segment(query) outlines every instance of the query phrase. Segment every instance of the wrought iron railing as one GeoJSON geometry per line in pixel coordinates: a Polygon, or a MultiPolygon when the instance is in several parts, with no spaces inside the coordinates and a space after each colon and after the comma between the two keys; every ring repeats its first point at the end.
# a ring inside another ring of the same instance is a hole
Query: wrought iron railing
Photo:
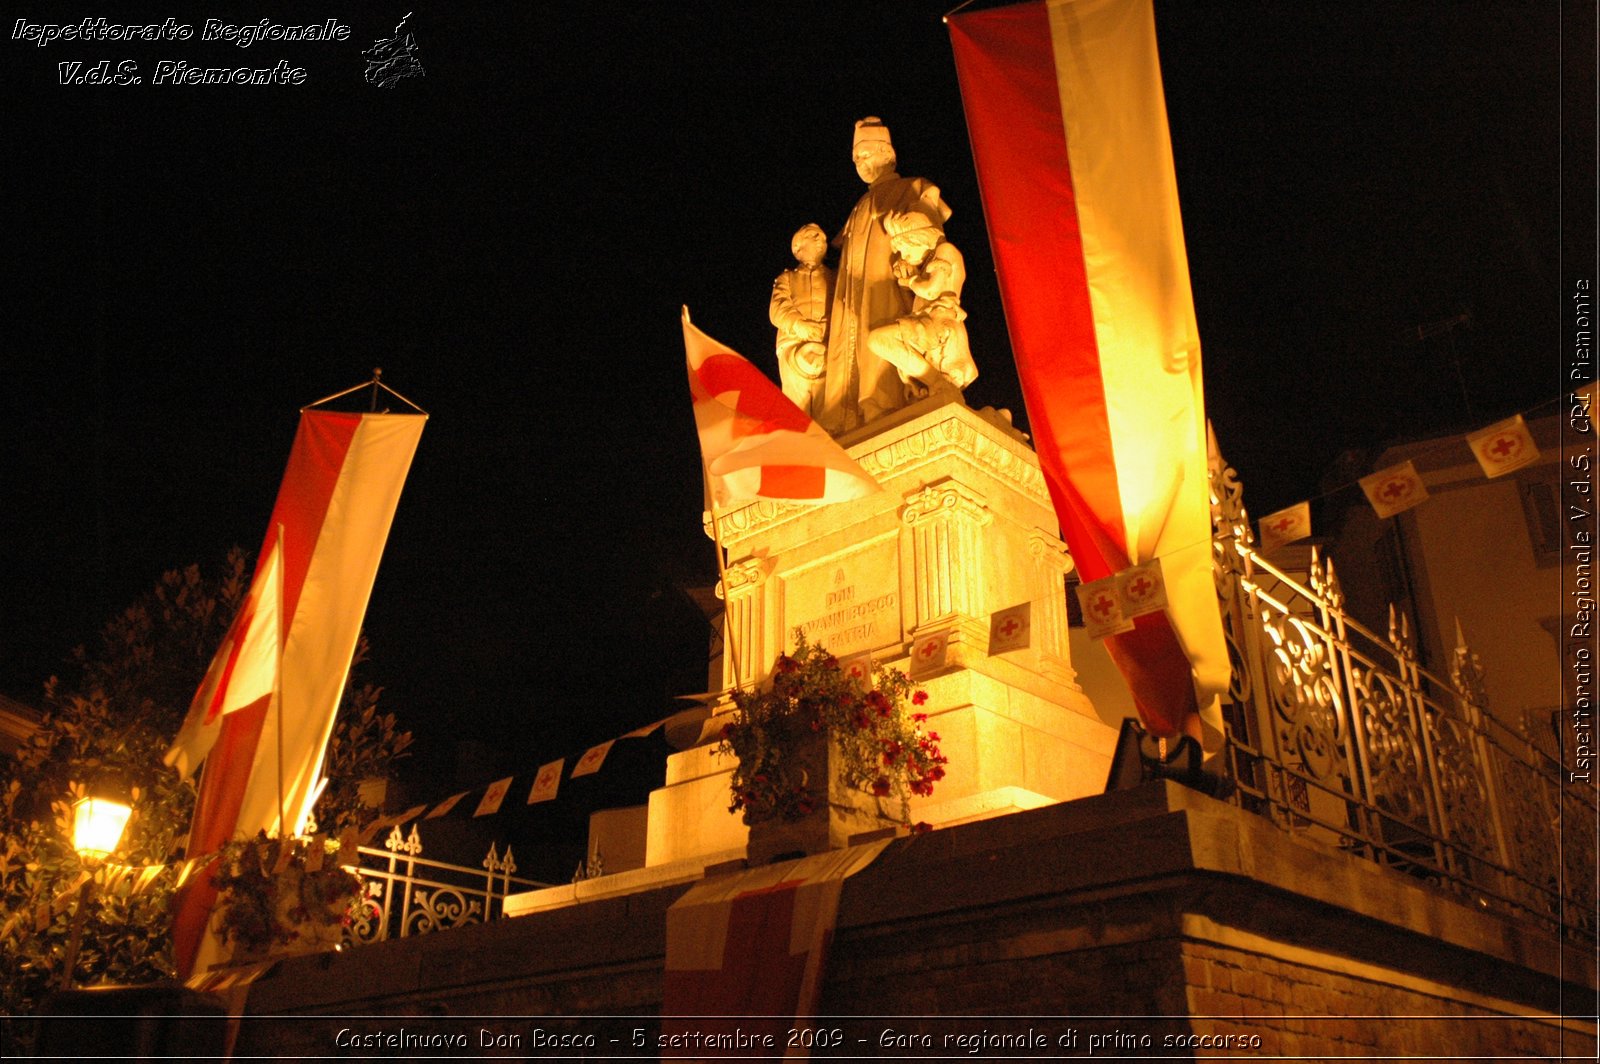
{"type": "Polygon", "coordinates": [[[1346,614],[1334,563],[1313,553],[1304,582],[1268,563],[1256,552],[1236,473],[1218,462],[1212,473],[1215,571],[1233,672],[1227,753],[1237,802],[1293,832],[1312,835],[1355,854],[1432,882],[1486,908],[1522,914],[1583,941],[1595,940],[1596,791],[1586,784],[1568,782],[1561,764],[1488,711],[1481,668],[1459,632],[1448,681],[1421,667],[1406,615],[1390,609],[1389,632],[1378,636],[1346,614]]]}
{"type": "Polygon", "coordinates": [[[345,933],[352,942],[373,942],[483,922],[500,917],[505,896],[550,885],[514,876],[516,865],[510,845],[501,856],[493,843],[479,869],[421,858],[422,844],[414,824],[409,835],[402,835],[399,826],[393,827],[382,848],[362,847],[360,872],[365,892],[345,933]]]}

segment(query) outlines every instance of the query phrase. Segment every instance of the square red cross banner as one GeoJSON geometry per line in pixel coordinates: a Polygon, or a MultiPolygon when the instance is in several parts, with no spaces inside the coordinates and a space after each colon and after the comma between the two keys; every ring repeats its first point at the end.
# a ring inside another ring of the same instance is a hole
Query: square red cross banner
{"type": "Polygon", "coordinates": [[[1281,546],[1309,537],[1312,531],[1309,501],[1296,504],[1262,518],[1259,523],[1261,549],[1264,553],[1272,551],[1281,546]]]}
{"type": "Polygon", "coordinates": [[[1167,604],[1166,590],[1159,559],[1123,570],[1116,575],[1117,589],[1121,597],[1125,617],[1133,618],[1165,609],[1167,604]]]}
{"type": "Polygon", "coordinates": [[[839,670],[846,676],[855,681],[864,689],[872,687],[874,674],[872,657],[870,653],[862,653],[839,659],[839,670]]]}
{"type": "Polygon", "coordinates": [[[1030,645],[1031,620],[1031,602],[1026,602],[992,613],[988,654],[993,656],[1025,648],[1030,645]]]}
{"type": "Polygon", "coordinates": [[[515,777],[507,777],[489,785],[474,812],[474,818],[494,814],[498,812],[515,777]]]}
{"type": "Polygon", "coordinates": [[[1468,444],[1487,477],[1495,478],[1536,462],[1540,454],[1522,416],[1518,414],[1467,436],[1468,444]]]}
{"type": "Polygon", "coordinates": [[[558,791],[565,759],[563,758],[543,764],[538,771],[527,799],[527,805],[555,799],[558,791]]]}
{"type": "Polygon", "coordinates": [[[1088,633],[1092,639],[1100,640],[1110,635],[1132,631],[1135,623],[1124,614],[1122,602],[1117,586],[1117,579],[1114,575],[1102,579],[1078,585],[1076,590],[1088,633]]]}
{"type": "Polygon", "coordinates": [[[944,668],[947,664],[950,632],[946,629],[941,631],[920,636],[913,643],[909,672],[912,677],[923,676],[944,668]]]}
{"type": "Polygon", "coordinates": [[[1363,477],[1359,483],[1369,502],[1381,520],[1412,508],[1428,498],[1428,493],[1411,460],[1363,477]]]}

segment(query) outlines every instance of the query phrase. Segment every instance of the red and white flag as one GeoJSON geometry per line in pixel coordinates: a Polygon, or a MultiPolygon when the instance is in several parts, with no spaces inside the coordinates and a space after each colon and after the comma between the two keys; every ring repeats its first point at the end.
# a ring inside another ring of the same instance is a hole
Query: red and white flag
{"type": "Polygon", "coordinates": [[[177,737],[162,759],[185,779],[192,775],[217,741],[222,729],[223,716],[272,697],[277,692],[282,646],[282,607],[283,575],[282,553],[277,536],[273,535],[238,611],[192,701],[177,737]]]}
{"type": "Polygon", "coordinates": [[[993,656],[1028,647],[1030,643],[1031,617],[1031,602],[1025,602],[994,612],[991,616],[991,621],[988,654],[993,656]]]}
{"type": "Polygon", "coordinates": [[[772,1034],[777,1050],[760,1056],[796,1056],[796,1049],[784,1050],[784,1035],[797,1021],[814,1015],[819,1003],[826,962],[844,880],[873,862],[891,840],[881,841],[705,880],[691,888],[666,913],[666,948],[661,1027],[663,1056],[711,1059],[724,1054],[710,1051],[713,1045],[732,1045],[730,1038],[772,1034]]]}
{"type": "MultiPolygon", "coordinates": [[[[323,758],[389,529],[426,417],[419,414],[362,414],[310,409],[303,411],[260,556],[266,559],[276,540],[282,564],[282,661],[277,702],[269,714],[268,699],[257,699],[221,716],[222,728],[206,759],[190,831],[189,853],[212,855],[227,841],[259,832],[297,834],[308,817],[318,789],[323,758]]],[[[209,874],[200,874],[187,884],[174,921],[174,957],[181,979],[223,957],[220,940],[207,929],[216,898],[209,874]]],[[[224,693],[220,706],[236,701],[224,693]]]]}
{"type": "Polygon", "coordinates": [[[1495,478],[1536,462],[1540,454],[1522,416],[1518,414],[1469,435],[1466,441],[1487,477],[1495,478]]]}
{"type": "Polygon", "coordinates": [[[501,807],[513,781],[514,777],[507,777],[489,785],[474,812],[473,817],[480,817],[497,813],[501,807]]]}
{"type": "Polygon", "coordinates": [[[527,799],[527,805],[552,800],[557,796],[565,758],[543,764],[538,771],[527,799]]]}
{"type": "Polygon", "coordinates": [[[722,509],[758,499],[819,503],[843,502],[881,490],[880,486],[816,423],[745,359],[707,336],[691,323],[685,307],[683,329],[691,396],[711,500],[722,509]]]}
{"type": "Polygon", "coordinates": [[[1384,519],[1414,507],[1429,497],[1427,490],[1412,461],[1407,461],[1374,473],[1360,479],[1359,484],[1379,518],[1384,519]]]}
{"type": "Polygon", "coordinates": [[[599,770],[611,748],[616,740],[609,740],[590,748],[583,754],[575,764],[571,774],[572,778],[593,774],[599,770]]]}
{"type": "Polygon", "coordinates": [[[1138,618],[1135,628],[1107,641],[1146,725],[1157,735],[1171,735],[1197,710],[1220,739],[1220,698],[1231,678],[1208,552],[1185,549],[1211,538],[1200,355],[1150,0],[1038,0],[1032,3],[951,15],[948,22],[1008,327],[1040,463],[1068,544],[1083,579],[1092,582],[1157,557],[1182,560],[1164,572],[1169,608],[1138,618]]]}
{"type": "Polygon", "coordinates": [[[1259,530],[1262,553],[1268,553],[1281,546],[1309,537],[1312,533],[1311,515],[1309,501],[1303,501],[1268,515],[1259,521],[1259,530]]]}

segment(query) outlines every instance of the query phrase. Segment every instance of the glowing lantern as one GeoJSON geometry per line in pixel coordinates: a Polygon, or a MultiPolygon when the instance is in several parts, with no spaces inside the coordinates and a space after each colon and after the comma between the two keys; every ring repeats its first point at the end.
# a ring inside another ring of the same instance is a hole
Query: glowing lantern
{"type": "Polygon", "coordinates": [[[132,812],[131,806],[108,798],[91,796],[80,799],[74,803],[73,845],[78,854],[86,861],[103,861],[115,851],[132,812]]]}

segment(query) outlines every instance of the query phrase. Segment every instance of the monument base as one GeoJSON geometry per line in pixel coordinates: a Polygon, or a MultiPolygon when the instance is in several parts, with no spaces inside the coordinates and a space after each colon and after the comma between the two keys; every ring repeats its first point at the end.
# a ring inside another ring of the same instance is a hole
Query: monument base
{"type": "MultiPolygon", "coordinates": [[[[885,490],[865,498],[822,508],[759,501],[721,516],[721,535],[729,553],[724,628],[731,653],[713,663],[712,688],[760,683],[778,653],[792,648],[796,628],[840,657],[864,653],[907,672],[929,698],[924,708],[949,764],[932,797],[913,799],[911,817],[939,827],[1100,793],[1109,770],[1117,730],[1102,720],[1075,680],[1068,646],[1064,578],[1071,567],[1036,458],[1004,414],[974,410],[942,396],[911,407],[842,442],[885,490]],[[1002,653],[989,653],[990,615],[1027,602],[1026,636],[1002,653]],[[912,651],[933,635],[945,648],[935,668],[912,669],[912,651]]],[[[729,810],[732,758],[717,753],[715,741],[669,756],[665,785],[649,796],[646,866],[698,861],[746,847],[749,829],[729,810]]]]}

